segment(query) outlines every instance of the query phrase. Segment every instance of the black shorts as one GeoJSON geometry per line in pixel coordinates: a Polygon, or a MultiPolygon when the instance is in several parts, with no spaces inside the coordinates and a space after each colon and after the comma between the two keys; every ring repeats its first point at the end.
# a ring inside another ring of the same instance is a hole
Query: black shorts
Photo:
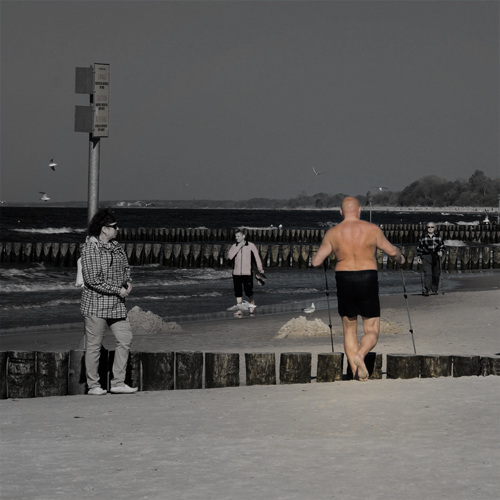
{"type": "Polygon", "coordinates": [[[380,317],[380,310],[378,278],[378,274],[376,270],[365,270],[361,271],[337,271],[335,275],[337,287],[338,307],[338,311],[340,316],[354,317],[358,315],[368,318],[376,317],[380,317]]]}

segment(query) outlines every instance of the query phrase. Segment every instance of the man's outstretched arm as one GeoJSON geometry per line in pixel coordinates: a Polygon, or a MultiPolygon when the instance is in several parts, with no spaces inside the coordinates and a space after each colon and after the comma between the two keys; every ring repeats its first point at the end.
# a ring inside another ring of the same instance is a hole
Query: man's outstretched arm
{"type": "Polygon", "coordinates": [[[333,250],[332,249],[330,242],[323,240],[323,241],[320,247],[317,252],[313,257],[312,260],[312,264],[314,267],[318,267],[322,265],[322,264],[331,254],[333,250]]]}
{"type": "Polygon", "coordinates": [[[405,259],[400,250],[389,242],[381,230],[380,229],[380,233],[377,239],[377,247],[386,253],[388,256],[401,265],[404,265],[405,259]]]}

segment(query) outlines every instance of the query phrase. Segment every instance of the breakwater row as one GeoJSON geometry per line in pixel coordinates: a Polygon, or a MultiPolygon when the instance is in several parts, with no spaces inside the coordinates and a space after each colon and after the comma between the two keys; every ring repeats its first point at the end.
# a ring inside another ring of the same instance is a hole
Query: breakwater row
{"type": "MultiPolygon", "coordinates": [[[[122,242],[133,241],[156,242],[214,242],[223,243],[234,240],[235,228],[210,229],[206,228],[119,228],[118,241],[122,242]]],[[[247,235],[247,240],[256,243],[320,243],[328,228],[320,229],[246,228],[244,230],[247,235]]],[[[437,229],[441,237],[446,240],[457,240],[465,242],[480,242],[486,244],[500,243],[500,226],[493,224],[463,225],[437,224],[437,229]]],[[[386,224],[382,228],[387,238],[394,244],[408,244],[417,243],[425,233],[425,225],[419,224],[386,224]]]]}
{"type": "MultiPolygon", "coordinates": [[[[243,385],[240,380],[240,353],[215,353],[191,352],[130,352],[125,383],[142,391],[175,390],[232,387],[243,385]]],[[[0,351],[0,399],[13,398],[27,398],[86,394],[86,382],[84,351],[75,350],[60,352],[28,351],[0,351]]],[[[386,378],[397,379],[500,375],[500,357],[484,357],[477,355],[430,355],[386,354],[386,378]]],[[[312,381],[312,354],[305,352],[281,352],[278,367],[275,353],[266,353],[245,353],[244,385],[304,384],[312,381]]],[[[352,379],[352,373],[341,352],[317,354],[316,382],[333,382],[352,379]]],[[[99,371],[101,386],[109,391],[115,352],[102,348],[99,371]]],[[[371,352],[366,359],[370,379],[383,379],[383,355],[371,352]]]]}
{"type": "MultiPolygon", "coordinates": [[[[226,257],[232,243],[157,243],[127,242],[123,244],[130,264],[139,266],[153,264],[169,267],[195,268],[208,267],[213,268],[231,267],[231,261],[226,257]]],[[[39,242],[35,243],[15,242],[0,242],[0,263],[41,263],[61,267],[75,267],[80,254],[80,244],[75,243],[39,242]]],[[[500,245],[474,245],[465,246],[448,246],[442,258],[442,268],[451,271],[482,269],[500,269],[500,245]]],[[[287,267],[306,268],[311,267],[311,260],[320,244],[262,244],[257,244],[264,267],[287,267]]],[[[399,246],[407,259],[403,269],[413,269],[417,267],[416,254],[416,245],[399,246]]],[[[379,269],[394,269],[394,261],[384,258],[383,252],[377,251],[377,260],[379,269]]],[[[333,268],[335,261],[333,254],[329,261],[329,266],[333,268]]]]}

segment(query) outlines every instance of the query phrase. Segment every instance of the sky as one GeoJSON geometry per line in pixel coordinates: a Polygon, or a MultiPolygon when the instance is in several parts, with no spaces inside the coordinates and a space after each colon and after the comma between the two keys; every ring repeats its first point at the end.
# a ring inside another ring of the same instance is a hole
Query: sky
{"type": "Polygon", "coordinates": [[[89,105],[90,96],[75,93],[75,68],[101,63],[110,64],[109,136],[100,140],[99,200],[139,200],[288,198],[319,193],[364,194],[378,185],[397,191],[424,176],[435,175],[448,180],[468,179],[477,168],[493,179],[499,176],[499,1],[420,1],[208,0],[199,1],[139,0],[0,0],[1,43],[0,200],[8,202],[37,202],[44,191],[55,202],[87,200],[90,135],[74,131],[75,106],[89,105]],[[47,166],[52,158],[58,165],[54,171],[47,166]]]}

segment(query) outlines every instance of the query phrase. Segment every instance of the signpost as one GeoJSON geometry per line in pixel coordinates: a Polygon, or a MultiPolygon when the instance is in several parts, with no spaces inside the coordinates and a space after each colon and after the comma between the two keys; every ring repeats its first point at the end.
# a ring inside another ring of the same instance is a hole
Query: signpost
{"type": "Polygon", "coordinates": [[[109,64],[95,64],[94,69],[94,87],[93,132],[93,137],[108,137],[109,121],[109,91],[110,69],[109,64]]]}
{"type": "Polygon", "coordinates": [[[88,218],[89,222],[97,211],[99,203],[99,179],[100,157],[100,137],[108,137],[109,125],[110,64],[95,63],[92,67],[76,67],[76,78],[75,93],[90,94],[90,106],[75,106],[75,131],[89,133],[89,159],[88,204],[88,218]]]}

